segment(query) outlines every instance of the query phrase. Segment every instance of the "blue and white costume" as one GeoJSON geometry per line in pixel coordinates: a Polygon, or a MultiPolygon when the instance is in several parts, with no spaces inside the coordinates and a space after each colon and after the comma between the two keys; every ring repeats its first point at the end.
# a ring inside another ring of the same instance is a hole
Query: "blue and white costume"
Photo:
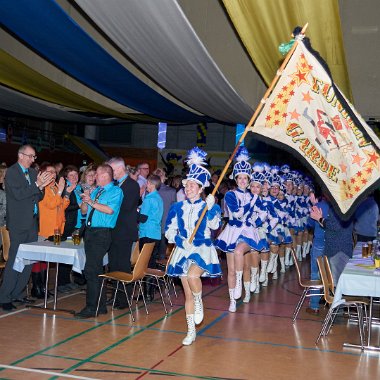
{"type": "Polygon", "coordinates": [[[168,275],[178,277],[186,275],[191,265],[195,264],[205,271],[201,277],[212,277],[221,276],[222,272],[217,253],[211,239],[211,230],[219,229],[221,218],[220,206],[214,205],[212,209],[207,211],[196,233],[193,241],[191,250],[185,250],[183,246],[183,240],[189,239],[202,212],[206,205],[202,198],[193,203],[187,200],[173,204],[169,212],[166,224],[165,235],[170,243],[175,243],[176,247],[168,266],[168,275]]]}
{"type": "Polygon", "coordinates": [[[207,153],[196,147],[188,152],[187,162],[190,170],[183,182],[187,199],[173,204],[169,211],[166,223],[165,234],[169,242],[177,244],[168,263],[167,272],[169,276],[180,277],[184,290],[186,319],[188,330],[186,337],[182,341],[182,345],[190,345],[196,340],[196,330],[195,326],[201,323],[204,317],[204,313],[202,297],[202,283],[200,277],[211,277],[220,276],[222,272],[217,253],[212,243],[210,230],[219,229],[221,218],[220,206],[215,205],[215,197],[210,193],[203,202],[200,196],[203,188],[208,186],[211,175],[208,170],[203,167],[207,153]],[[201,217],[205,210],[204,217],[201,217]]]}

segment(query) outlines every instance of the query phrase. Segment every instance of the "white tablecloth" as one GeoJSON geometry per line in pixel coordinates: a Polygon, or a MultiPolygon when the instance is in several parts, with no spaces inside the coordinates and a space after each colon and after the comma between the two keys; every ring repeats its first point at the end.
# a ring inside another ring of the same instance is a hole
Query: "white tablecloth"
{"type": "Polygon", "coordinates": [[[68,264],[72,265],[75,272],[81,273],[84,267],[86,259],[83,242],[79,246],[75,246],[71,240],[62,242],[60,245],[54,245],[53,242],[47,241],[41,241],[24,244],[20,244],[15,260],[13,268],[17,271],[22,272],[25,266],[32,264],[38,261],[44,261],[68,264]]]}
{"type": "Polygon", "coordinates": [[[339,279],[335,292],[334,300],[332,306],[335,307],[342,303],[342,299],[343,295],[376,297],[380,297],[380,270],[376,270],[371,266],[374,266],[372,258],[361,258],[361,243],[358,243],[357,247],[355,247],[354,256],[347,264],[339,279]]]}

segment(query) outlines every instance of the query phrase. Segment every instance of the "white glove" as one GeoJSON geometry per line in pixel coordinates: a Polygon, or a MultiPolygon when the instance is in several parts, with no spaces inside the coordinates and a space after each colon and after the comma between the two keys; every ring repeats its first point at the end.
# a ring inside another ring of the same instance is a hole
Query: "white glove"
{"type": "Polygon", "coordinates": [[[211,194],[207,195],[207,196],[205,200],[206,204],[207,204],[208,210],[211,210],[215,204],[215,197],[211,194]]]}
{"type": "Polygon", "coordinates": [[[191,249],[192,248],[192,244],[190,244],[188,240],[184,239],[182,242],[182,244],[185,250],[187,251],[191,249]]]}

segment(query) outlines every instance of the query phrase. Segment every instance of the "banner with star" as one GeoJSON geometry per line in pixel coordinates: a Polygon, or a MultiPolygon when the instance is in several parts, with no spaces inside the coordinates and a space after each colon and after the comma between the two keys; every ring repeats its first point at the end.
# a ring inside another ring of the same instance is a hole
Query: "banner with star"
{"type": "Polygon", "coordinates": [[[380,140],[340,91],[333,81],[323,60],[316,54],[311,52],[303,41],[298,41],[298,45],[280,77],[271,94],[267,99],[261,112],[250,130],[266,142],[284,149],[301,159],[302,163],[314,174],[317,180],[342,218],[346,219],[351,216],[359,202],[368,194],[380,186],[380,140]]]}

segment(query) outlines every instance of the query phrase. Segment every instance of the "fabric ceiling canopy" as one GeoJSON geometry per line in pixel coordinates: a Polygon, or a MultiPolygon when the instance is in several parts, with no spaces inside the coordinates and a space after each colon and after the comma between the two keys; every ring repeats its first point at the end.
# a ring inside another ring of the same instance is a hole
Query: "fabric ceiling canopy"
{"type": "Polygon", "coordinates": [[[247,49],[252,59],[268,86],[274,77],[281,61],[282,57],[278,50],[279,42],[287,42],[294,27],[298,25],[303,27],[308,21],[309,25],[305,35],[312,36],[313,48],[318,51],[328,63],[334,79],[348,98],[352,101],[352,95],[348,75],[343,44],[343,38],[340,23],[338,0],[270,0],[266,1],[258,0],[222,0],[240,37],[247,49]]]}
{"type": "Polygon", "coordinates": [[[156,120],[142,115],[133,115],[129,116],[102,106],[82,96],[78,95],[62,86],[47,78],[35,71],[5,52],[0,50],[0,83],[4,84],[12,88],[31,96],[50,102],[86,112],[91,112],[139,121],[151,122],[156,120]]]}
{"type": "Polygon", "coordinates": [[[355,82],[353,87],[357,108],[371,116],[379,115],[376,99],[380,96],[380,85],[376,83],[377,73],[370,71],[380,50],[376,12],[376,0],[344,0],[134,0],[0,0],[0,83],[20,93],[36,98],[38,103],[50,108],[49,117],[64,109],[67,120],[82,113],[99,114],[99,124],[103,123],[104,116],[144,123],[167,122],[173,124],[192,124],[200,122],[216,122],[228,124],[247,123],[283,59],[278,50],[279,43],[288,42],[294,26],[309,23],[306,35],[328,64],[334,79],[347,97],[352,100],[345,54],[349,51],[350,76],[355,82]],[[367,42],[373,44],[371,60],[353,59],[355,52],[367,42]]]}
{"type": "Polygon", "coordinates": [[[139,80],[115,60],[94,41],[76,24],[70,18],[54,1],[48,1],[36,0],[32,2],[25,0],[14,1],[10,0],[2,0],[1,5],[0,22],[48,60],[83,83],[116,101],[142,112],[152,116],[169,120],[185,121],[190,120],[195,122],[203,119],[179,107],[155,92],[139,80]]]}
{"type": "Polygon", "coordinates": [[[101,0],[75,0],[104,32],[149,75],[176,97],[193,108],[217,120],[222,120],[233,123],[238,119],[246,123],[254,112],[235,91],[218,68],[191,26],[178,4],[175,0],[167,0],[153,1],[149,0],[129,1],[126,8],[124,0],[105,1],[101,0]]]}
{"type": "MultiPolygon", "coordinates": [[[[0,108],[5,110],[43,119],[48,119],[60,121],[65,121],[90,124],[96,123],[97,124],[110,124],[110,121],[103,121],[98,118],[93,118],[84,116],[58,109],[52,108],[47,105],[39,103],[26,95],[23,95],[0,85],[0,108]]],[[[121,122],[120,118],[113,121],[121,122]]]]}

